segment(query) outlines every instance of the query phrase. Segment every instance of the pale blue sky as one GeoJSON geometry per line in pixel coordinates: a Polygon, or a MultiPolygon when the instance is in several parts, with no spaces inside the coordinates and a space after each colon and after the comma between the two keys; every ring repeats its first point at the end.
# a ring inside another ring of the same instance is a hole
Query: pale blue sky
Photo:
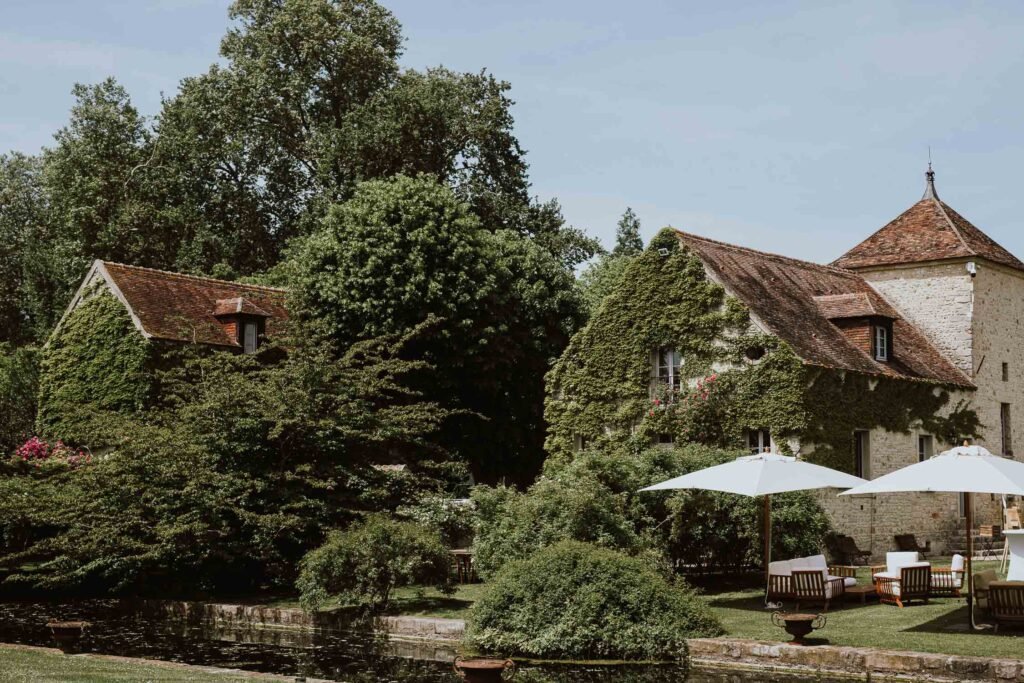
{"type": "MultiPolygon", "coordinates": [[[[940,197],[1016,254],[1024,257],[1019,173],[1024,142],[1024,2],[702,2],[574,0],[386,0],[403,24],[407,38],[406,66],[442,65],[461,70],[487,69],[512,83],[518,136],[528,153],[535,193],[561,199],[567,219],[609,242],[619,213],[629,204],[641,215],[647,237],[664,224],[721,239],[817,261],[831,260],[920,198],[928,145],[932,145],[940,197]]],[[[71,85],[113,75],[126,85],[143,113],[156,114],[161,92],[172,93],[181,77],[201,72],[217,58],[217,45],[226,25],[227,0],[2,0],[0,7],[0,150],[36,151],[66,119],[71,85]]]]}

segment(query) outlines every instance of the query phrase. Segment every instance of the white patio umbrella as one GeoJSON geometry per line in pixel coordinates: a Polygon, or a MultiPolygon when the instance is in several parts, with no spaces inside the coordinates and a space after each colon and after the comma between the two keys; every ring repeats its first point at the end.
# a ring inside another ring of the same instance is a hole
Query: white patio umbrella
{"type": "Polygon", "coordinates": [[[850,488],[866,483],[865,479],[800,460],[794,457],[771,453],[764,453],[740,457],[733,461],[680,476],[642,489],[648,491],[675,489],[699,489],[733,493],[749,496],[762,496],[764,508],[764,570],[767,578],[771,553],[771,495],[776,493],[825,488],[850,488]]]}
{"type": "Polygon", "coordinates": [[[974,626],[972,557],[973,553],[973,514],[971,494],[978,493],[1024,495],[1024,463],[994,455],[982,446],[969,446],[965,444],[878,478],[846,491],[839,495],[852,495],[903,492],[952,492],[965,494],[967,545],[966,571],[968,582],[967,599],[971,625],[974,626]]]}

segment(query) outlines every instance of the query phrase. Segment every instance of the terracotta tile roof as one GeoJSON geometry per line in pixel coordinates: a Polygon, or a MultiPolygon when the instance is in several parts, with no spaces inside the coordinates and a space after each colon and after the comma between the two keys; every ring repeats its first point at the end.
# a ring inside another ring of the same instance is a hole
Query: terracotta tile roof
{"type": "Polygon", "coordinates": [[[1024,270],[1022,262],[938,198],[930,181],[925,197],[902,214],[833,262],[833,265],[852,269],[968,257],[979,257],[1017,269],[1024,270]]]}
{"type": "Polygon", "coordinates": [[[136,318],[144,333],[153,338],[176,341],[228,346],[238,346],[237,341],[214,315],[233,305],[235,309],[267,316],[267,332],[271,333],[276,324],[288,319],[288,313],[285,304],[286,292],[282,289],[212,279],[108,262],[99,262],[99,266],[106,274],[136,318]]]}
{"type": "Polygon", "coordinates": [[[217,300],[213,314],[216,317],[236,315],[240,314],[251,315],[262,317],[270,317],[268,313],[248,299],[241,297],[236,297],[228,299],[217,300]]]}
{"type": "Polygon", "coordinates": [[[787,342],[806,363],[823,367],[969,387],[974,385],[935,348],[918,329],[900,317],[897,311],[860,276],[844,269],[816,264],[749,249],[679,232],[680,240],[700,258],[718,281],[744,304],[769,332],[787,342]],[[881,314],[893,318],[893,360],[880,363],[849,340],[839,328],[829,321],[822,309],[819,298],[842,296],[839,301],[864,301],[881,314]]]}
{"type": "Polygon", "coordinates": [[[897,318],[898,316],[895,311],[877,292],[863,292],[815,296],[815,300],[824,317],[830,320],[851,318],[872,317],[897,318]]]}

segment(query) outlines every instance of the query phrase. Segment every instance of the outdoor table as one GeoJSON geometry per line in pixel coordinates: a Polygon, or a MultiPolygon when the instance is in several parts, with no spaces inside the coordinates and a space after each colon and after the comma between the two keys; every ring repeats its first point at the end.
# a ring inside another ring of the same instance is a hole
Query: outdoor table
{"type": "Polygon", "coordinates": [[[1014,530],[1003,530],[1002,534],[1006,537],[1006,541],[1009,551],[1009,566],[1007,574],[1007,581],[1024,581],[1024,529],[1016,529],[1014,530]]]}
{"type": "Polygon", "coordinates": [[[876,590],[874,584],[859,584],[845,589],[845,593],[849,596],[852,601],[859,597],[861,604],[866,604],[867,598],[876,596],[876,590]]]}

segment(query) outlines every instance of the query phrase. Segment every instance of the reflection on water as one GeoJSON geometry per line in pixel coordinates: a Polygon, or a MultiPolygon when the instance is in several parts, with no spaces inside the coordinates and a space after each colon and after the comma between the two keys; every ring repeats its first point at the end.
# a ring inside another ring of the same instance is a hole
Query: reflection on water
{"type": "MultiPolygon", "coordinates": [[[[0,603],[0,642],[54,646],[46,622],[52,619],[90,621],[93,625],[81,642],[81,651],[155,659],[359,683],[384,680],[396,683],[454,683],[460,679],[451,672],[454,649],[441,645],[389,641],[362,633],[312,631],[216,626],[160,621],[137,614],[118,601],[87,601],[71,603],[0,603]]],[[[692,671],[688,679],[679,667],[671,665],[652,666],[522,665],[516,679],[525,683],[666,683],[686,680],[690,683],[749,683],[755,681],[778,683],[819,680],[764,674],[692,671]]]]}

